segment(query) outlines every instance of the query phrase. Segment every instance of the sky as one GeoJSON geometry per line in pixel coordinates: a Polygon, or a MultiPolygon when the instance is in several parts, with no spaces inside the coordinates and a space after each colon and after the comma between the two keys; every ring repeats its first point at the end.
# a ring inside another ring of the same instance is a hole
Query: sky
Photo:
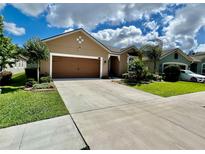
{"type": "Polygon", "coordinates": [[[123,48],[132,45],[139,47],[146,44],[152,44],[156,43],[158,39],[162,40],[164,49],[180,48],[187,53],[191,51],[198,52],[205,51],[205,4],[162,4],[164,3],[146,4],[141,3],[133,4],[129,3],[117,4],[106,3],[102,4],[71,4],[61,4],[63,3],[49,4],[42,3],[28,4],[23,3],[13,4],[0,4],[0,14],[4,16],[4,25],[5,35],[11,37],[13,42],[21,46],[29,39],[34,37],[38,37],[42,39],[73,30],[77,28],[83,28],[96,38],[106,44],[114,47],[123,48]]]}

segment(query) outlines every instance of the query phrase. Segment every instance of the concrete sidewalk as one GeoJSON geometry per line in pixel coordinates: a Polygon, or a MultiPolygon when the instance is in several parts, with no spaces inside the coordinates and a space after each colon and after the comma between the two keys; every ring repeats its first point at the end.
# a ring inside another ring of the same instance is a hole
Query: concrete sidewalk
{"type": "Polygon", "coordinates": [[[46,120],[39,121],[21,125],[11,127],[2,129],[0,129],[0,149],[3,150],[21,149],[38,150],[44,149],[48,150],[50,149],[57,150],[57,149],[61,150],[65,149],[74,150],[78,150],[86,147],[86,146],[75,126],[72,120],[71,119],[70,115],[65,115],[67,116],[63,116],[46,120]]]}

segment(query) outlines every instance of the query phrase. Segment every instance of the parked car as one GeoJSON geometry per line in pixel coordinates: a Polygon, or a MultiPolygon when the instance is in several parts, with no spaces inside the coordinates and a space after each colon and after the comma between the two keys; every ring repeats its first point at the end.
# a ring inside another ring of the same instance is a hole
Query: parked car
{"type": "Polygon", "coordinates": [[[205,76],[198,74],[195,73],[189,70],[181,70],[180,73],[180,79],[185,81],[200,82],[205,82],[205,76]]]}

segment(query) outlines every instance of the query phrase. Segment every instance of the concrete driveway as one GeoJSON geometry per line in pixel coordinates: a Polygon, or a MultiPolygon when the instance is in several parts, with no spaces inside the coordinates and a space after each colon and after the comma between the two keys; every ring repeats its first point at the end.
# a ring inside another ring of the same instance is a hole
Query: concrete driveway
{"type": "Polygon", "coordinates": [[[69,80],[63,79],[65,80],[56,80],[54,81],[57,88],[66,105],[69,109],[73,118],[86,141],[91,149],[205,149],[205,108],[202,106],[205,106],[205,92],[201,92],[192,94],[178,96],[174,97],[164,98],[147,93],[122,85],[106,80],[69,80]]]}

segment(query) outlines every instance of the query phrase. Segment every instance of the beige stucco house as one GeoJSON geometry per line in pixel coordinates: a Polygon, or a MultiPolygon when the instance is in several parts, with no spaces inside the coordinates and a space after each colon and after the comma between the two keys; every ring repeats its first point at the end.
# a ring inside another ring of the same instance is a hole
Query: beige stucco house
{"type": "Polygon", "coordinates": [[[89,33],[82,29],[79,29],[72,31],[55,36],[42,40],[47,45],[50,50],[50,55],[48,61],[41,61],[40,68],[40,73],[43,74],[48,73],[52,77],[56,78],[75,77],[94,77],[105,78],[109,76],[120,76],[124,73],[127,72],[129,57],[132,57],[137,49],[133,46],[123,49],[119,49],[107,46],[89,34],[89,33]]]}

